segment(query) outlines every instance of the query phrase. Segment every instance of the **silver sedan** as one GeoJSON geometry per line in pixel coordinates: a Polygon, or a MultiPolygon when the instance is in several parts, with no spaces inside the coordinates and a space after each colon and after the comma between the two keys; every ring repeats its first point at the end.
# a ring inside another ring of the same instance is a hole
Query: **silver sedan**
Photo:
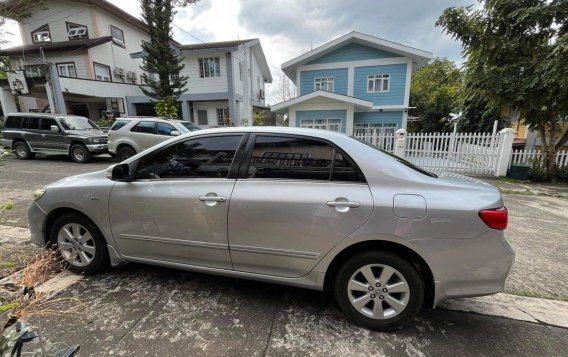
{"type": "Polygon", "coordinates": [[[332,292],[345,315],[354,322],[367,328],[383,330],[400,328],[410,321],[424,304],[434,307],[447,298],[487,295],[502,291],[514,260],[514,253],[504,236],[508,216],[499,191],[492,186],[477,180],[447,173],[435,175],[361,141],[334,132],[288,128],[230,128],[198,131],[171,139],[106,170],[67,178],[49,185],[35,194],[36,198],[29,210],[29,220],[33,238],[37,244],[55,247],[73,272],[91,274],[107,267],[136,262],[284,284],[332,292]]]}

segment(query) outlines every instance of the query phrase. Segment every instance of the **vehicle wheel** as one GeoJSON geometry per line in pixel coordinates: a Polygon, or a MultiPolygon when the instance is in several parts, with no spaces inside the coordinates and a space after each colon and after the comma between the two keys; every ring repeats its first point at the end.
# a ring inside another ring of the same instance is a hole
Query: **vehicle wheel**
{"type": "Polygon", "coordinates": [[[13,145],[13,149],[17,158],[23,160],[33,159],[35,157],[35,153],[32,152],[29,146],[26,142],[22,141],[18,141],[13,145]]]}
{"type": "Polygon", "coordinates": [[[375,330],[387,330],[400,329],[414,318],[422,305],[424,297],[424,283],[419,273],[413,265],[396,255],[388,252],[372,251],[359,254],[347,260],[339,270],[333,289],[337,303],[350,320],[363,327],[375,330]]]}
{"type": "Polygon", "coordinates": [[[53,246],[61,257],[68,265],[70,270],[76,273],[91,274],[102,270],[108,267],[109,261],[108,251],[105,240],[97,227],[88,219],[83,216],[76,214],[66,214],[58,218],[53,225],[50,234],[50,240],[53,246]]]}
{"type": "Polygon", "coordinates": [[[118,160],[122,162],[122,161],[126,160],[131,157],[135,155],[136,155],[136,153],[134,149],[132,147],[128,146],[123,146],[118,150],[117,155],[118,160]]]}
{"type": "Polygon", "coordinates": [[[76,144],[72,146],[70,151],[71,157],[75,162],[81,163],[85,163],[89,162],[92,158],[92,153],[87,149],[85,145],[81,144],[76,144]]]}

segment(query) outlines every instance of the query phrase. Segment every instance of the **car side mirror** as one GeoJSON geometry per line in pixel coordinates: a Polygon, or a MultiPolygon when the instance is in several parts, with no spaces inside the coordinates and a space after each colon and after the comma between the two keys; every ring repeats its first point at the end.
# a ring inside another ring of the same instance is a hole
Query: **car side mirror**
{"type": "Polygon", "coordinates": [[[60,130],[58,126],[56,125],[51,125],[50,128],[51,131],[54,132],[59,132],[60,130]]]}
{"type": "Polygon", "coordinates": [[[130,180],[130,168],[128,164],[122,163],[124,164],[120,164],[114,165],[108,168],[106,172],[106,177],[111,180],[114,181],[121,182],[125,182],[130,180]]]}
{"type": "Polygon", "coordinates": [[[178,131],[171,131],[170,134],[172,136],[179,136],[180,134],[180,132],[178,131]]]}

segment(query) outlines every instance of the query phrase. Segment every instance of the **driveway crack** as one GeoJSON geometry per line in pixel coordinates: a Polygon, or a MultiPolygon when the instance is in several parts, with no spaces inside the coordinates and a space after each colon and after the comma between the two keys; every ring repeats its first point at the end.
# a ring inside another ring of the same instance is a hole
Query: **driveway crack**
{"type": "Polygon", "coordinates": [[[274,331],[278,313],[279,308],[274,308],[273,317],[273,318],[269,334],[267,342],[263,356],[267,356],[269,348],[271,344],[273,334],[273,330],[274,331]]]}

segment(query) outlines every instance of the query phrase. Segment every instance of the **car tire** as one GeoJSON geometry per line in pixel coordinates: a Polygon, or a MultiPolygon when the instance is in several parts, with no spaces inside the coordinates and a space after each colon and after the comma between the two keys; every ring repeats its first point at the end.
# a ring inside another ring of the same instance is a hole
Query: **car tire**
{"type": "Polygon", "coordinates": [[[35,157],[35,153],[32,152],[28,144],[24,141],[17,141],[13,146],[13,150],[15,154],[16,157],[21,160],[27,160],[32,159],[35,157]]]}
{"type": "Polygon", "coordinates": [[[109,256],[106,242],[101,233],[94,223],[87,218],[81,215],[72,213],[63,215],[57,218],[51,228],[50,235],[50,242],[52,247],[56,250],[58,255],[68,267],[69,270],[79,274],[92,274],[106,269],[109,265],[109,256]]]}
{"type": "Polygon", "coordinates": [[[85,163],[90,162],[93,156],[92,153],[88,150],[86,146],[82,144],[75,144],[71,147],[70,151],[70,155],[72,159],[76,162],[81,163],[85,163]]]}
{"type": "Polygon", "coordinates": [[[356,324],[369,329],[382,331],[400,329],[413,320],[423,304],[424,294],[424,282],[416,268],[411,264],[397,255],[388,252],[370,251],[355,255],[347,260],[339,269],[333,288],[335,299],[347,318],[356,324]]]}
{"type": "Polygon", "coordinates": [[[136,153],[136,152],[132,147],[128,146],[122,146],[117,152],[117,157],[120,162],[124,161],[137,154],[136,153]]]}

